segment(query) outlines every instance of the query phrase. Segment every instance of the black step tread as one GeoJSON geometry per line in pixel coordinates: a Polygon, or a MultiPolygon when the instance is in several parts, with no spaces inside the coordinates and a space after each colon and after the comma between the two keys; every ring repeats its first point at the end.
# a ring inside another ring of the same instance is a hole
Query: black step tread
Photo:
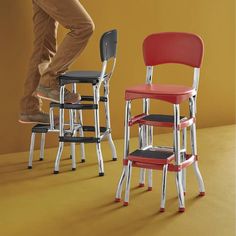
{"type": "MultiPolygon", "coordinates": [[[[83,126],[83,131],[84,131],[87,132],[85,131],[90,132],[95,132],[95,127],[93,126],[83,126]]],[[[100,127],[100,132],[104,133],[105,131],[106,133],[107,128],[105,127],[100,127]]]]}
{"type": "Polygon", "coordinates": [[[131,156],[136,156],[144,158],[159,159],[166,159],[173,156],[173,152],[160,150],[153,148],[154,149],[142,150],[138,149],[128,155],[131,156]]]}
{"type": "Polygon", "coordinates": [[[100,78],[101,72],[102,71],[70,71],[60,76],[59,77],[59,81],[60,85],[64,85],[72,83],[90,83],[94,85],[98,83],[100,78]]]}
{"type": "Polygon", "coordinates": [[[74,104],[66,103],[64,104],[60,104],[59,107],[63,109],[69,109],[84,110],[91,110],[98,109],[98,105],[96,104],[74,104]]]}
{"type": "Polygon", "coordinates": [[[33,127],[32,128],[32,132],[35,133],[47,133],[50,128],[50,125],[42,124],[38,124],[33,127]]]}
{"type": "MultiPolygon", "coordinates": [[[[141,120],[151,121],[158,122],[163,122],[174,123],[174,117],[173,115],[169,115],[155,114],[152,114],[148,115],[142,118],[141,120]]],[[[180,120],[184,119],[187,117],[181,116],[180,115],[180,120]]]]}
{"type": "Polygon", "coordinates": [[[65,136],[63,137],[59,137],[59,142],[65,142],[80,143],[99,143],[100,141],[100,139],[99,138],[91,137],[77,137],[65,136]]]}
{"type": "MultiPolygon", "coordinates": [[[[81,96],[81,101],[94,101],[94,97],[92,96],[81,96]]],[[[101,102],[107,102],[107,98],[105,96],[101,96],[100,99],[101,102]]]]}
{"type": "MultiPolygon", "coordinates": [[[[94,101],[94,97],[92,96],[81,96],[81,100],[79,101],[94,101]]],[[[59,108],[60,107],[60,103],[55,102],[51,102],[50,105],[50,107],[55,107],[59,108]]],[[[100,98],[100,102],[107,102],[107,98],[105,96],[101,96],[100,98]]],[[[85,103],[84,105],[86,105],[85,103]]]]}

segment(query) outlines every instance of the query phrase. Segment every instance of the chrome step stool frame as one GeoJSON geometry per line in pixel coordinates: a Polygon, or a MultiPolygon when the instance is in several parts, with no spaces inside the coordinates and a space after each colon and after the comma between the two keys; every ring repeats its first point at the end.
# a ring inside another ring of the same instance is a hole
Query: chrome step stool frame
{"type": "MultiPolygon", "coordinates": [[[[195,122],[196,118],[196,99],[199,81],[200,68],[203,46],[201,39],[193,35],[182,33],[162,33],[160,37],[166,34],[169,39],[173,36],[170,42],[175,38],[181,37],[185,38],[197,38],[197,48],[200,60],[192,64],[187,61],[188,57],[182,61],[178,57],[174,59],[165,58],[163,61],[155,62],[155,55],[150,60],[152,65],[148,65],[147,61],[145,61],[147,66],[146,84],[152,86],[153,66],[159,64],[171,62],[178,62],[182,64],[186,64],[192,66],[197,65],[194,69],[194,76],[191,96],[189,97],[190,117],[189,119],[185,118],[182,122],[180,115],[179,104],[187,98],[182,98],[182,100],[173,102],[172,98],[170,98],[152,95],[141,95],[142,91],[139,90],[138,86],[130,89],[131,95],[126,93],[125,127],[123,171],[117,187],[116,198],[117,202],[121,201],[121,195],[124,181],[126,180],[124,206],[128,206],[129,199],[130,185],[132,166],[141,167],[140,175],[140,182],[139,186],[144,186],[145,176],[145,168],[142,167],[149,167],[148,186],[150,191],[152,188],[152,169],[156,169],[164,171],[163,172],[161,194],[161,203],[160,210],[162,213],[165,209],[167,171],[172,171],[176,172],[176,184],[178,193],[179,205],[179,211],[183,212],[185,208],[184,197],[186,190],[186,167],[192,164],[198,181],[199,189],[199,196],[205,196],[205,189],[202,177],[198,165],[198,161],[196,141],[196,126],[195,122]],[[153,147],[152,141],[153,139],[153,135],[152,126],[173,127],[174,143],[174,147],[164,147],[162,148],[172,150],[175,158],[175,165],[165,162],[154,165],[145,165],[131,161],[129,150],[130,128],[135,123],[139,124],[139,150],[146,150],[153,147]],[[150,107],[150,98],[154,98],[173,103],[174,111],[173,122],[156,122],[156,124],[142,120],[144,116],[148,116],[150,107]],[[137,98],[143,98],[143,114],[131,118],[131,100],[137,98]],[[192,152],[190,156],[186,154],[186,131],[187,127],[190,127],[191,145],[192,152]],[[183,130],[182,137],[182,150],[180,147],[180,131],[183,130]],[[132,92],[137,94],[132,95],[132,92]]],[[[157,33],[149,36],[150,38],[159,37],[157,33]]],[[[157,55],[159,54],[152,47],[152,51],[157,55]]],[[[163,58],[167,54],[163,53],[163,58]]],[[[166,42],[166,39],[162,41],[166,42]]]]}
{"type": "MultiPolygon", "coordinates": [[[[59,145],[56,159],[55,163],[54,174],[59,174],[59,166],[62,153],[65,142],[69,142],[73,144],[74,148],[75,143],[96,143],[96,147],[98,162],[99,172],[99,176],[104,176],[104,166],[101,148],[101,141],[106,137],[108,138],[109,142],[112,152],[112,160],[117,160],[117,156],[115,146],[112,138],[111,131],[110,113],[109,102],[109,83],[115,67],[116,61],[117,30],[112,30],[103,34],[100,40],[100,55],[102,63],[102,68],[101,72],[93,71],[81,71],[69,72],[64,74],[59,77],[60,91],[59,123],[59,145]],[[64,104],[64,96],[65,86],[70,83],[74,83],[74,92],[76,92],[76,83],[88,83],[92,84],[93,90],[93,104],[88,105],[78,104],[64,104]],[[77,137],[77,130],[82,126],[77,126],[74,121],[75,116],[75,112],[72,110],[83,110],[85,109],[94,110],[94,123],[95,137],[85,137],[81,132],[80,137],[77,137]],[[100,128],[99,112],[100,90],[102,84],[104,88],[104,95],[105,99],[104,103],[105,107],[106,125],[106,131],[101,135],[100,128]],[[71,117],[70,121],[72,132],[70,137],[66,137],[65,129],[64,124],[64,109],[71,109],[71,117]],[[111,72],[107,73],[107,66],[110,61],[113,61],[111,72]]],[[[73,147],[72,155],[73,164],[72,165],[72,170],[76,170],[75,154],[73,147]]]]}

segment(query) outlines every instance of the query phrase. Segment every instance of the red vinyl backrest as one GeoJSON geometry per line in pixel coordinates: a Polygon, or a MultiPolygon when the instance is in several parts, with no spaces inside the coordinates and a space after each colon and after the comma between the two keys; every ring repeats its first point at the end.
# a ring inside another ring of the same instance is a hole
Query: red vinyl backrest
{"type": "Polygon", "coordinates": [[[146,37],[143,43],[143,51],[144,61],[147,66],[153,66],[161,64],[170,63],[176,63],[188,65],[194,67],[200,68],[203,56],[203,52],[204,48],[202,39],[198,36],[194,34],[177,32],[166,32],[162,33],[158,33],[150,35],[146,37]]]}

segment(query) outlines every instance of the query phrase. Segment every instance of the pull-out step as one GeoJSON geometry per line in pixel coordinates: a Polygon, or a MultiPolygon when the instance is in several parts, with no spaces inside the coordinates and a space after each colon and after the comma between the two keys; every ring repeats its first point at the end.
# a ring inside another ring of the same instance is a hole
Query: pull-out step
{"type": "MultiPolygon", "coordinates": [[[[79,101],[94,101],[94,97],[92,96],[81,96],[81,100],[79,101]]],[[[101,96],[99,101],[102,102],[107,102],[107,98],[105,96],[101,96]]]]}
{"type": "Polygon", "coordinates": [[[73,104],[69,103],[61,104],[55,102],[51,102],[50,105],[50,107],[55,107],[65,109],[69,109],[84,110],[89,110],[98,109],[98,108],[97,104],[73,104]]]}
{"type": "MultiPolygon", "coordinates": [[[[95,132],[95,127],[93,126],[83,126],[83,131],[88,132],[95,132]]],[[[100,127],[100,132],[103,133],[107,131],[107,128],[105,127],[100,127]]]]}
{"type": "MultiPolygon", "coordinates": [[[[173,127],[174,123],[174,116],[172,115],[153,114],[148,115],[144,114],[140,114],[131,118],[130,122],[129,120],[129,125],[131,126],[135,124],[140,124],[153,126],[166,127],[173,127]]],[[[194,119],[192,118],[187,118],[183,116],[180,116],[180,119],[181,127],[187,127],[191,125],[194,121],[194,119]]]]}
{"type": "MultiPolygon", "coordinates": [[[[174,117],[173,115],[169,115],[155,114],[152,114],[148,115],[142,118],[142,120],[148,121],[163,122],[167,122],[174,123],[174,117]]],[[[184,116],[180,116],[180,120],[184,119],[185,118],[184,116]]]]}
{"type": "MultiPolygon", "coordinates": [[[[93,102],[94,101],[94,97],[92,96],[81,96],[81,100],[79,101],[89,101],[93,102]]],[[[60,103],[52,102],[50,103],[50,107],[58,107],[58,108],[60,107],[60,103]]],[[[107,102],[107,98],[105,96],[101,96],[99,101],[102,102],[107,102]]]]}
{"type": "Polygon", "coordinates": [[[77,137],[66,136],[62,137],[59,137],[59,142],[63,142],[78,143],[100,143],[100,139],[99,138],[91,137],[77,137]]]}
{"type": "Polygon", "coordinates": [[[149,148],[151,149],[143,150],[138,149],[128,155],[128,160],[135,162],[141,162],[153,164],[159,164],[163,165],[164,164],[169,164],[173,159],[174,161],[174,153],[169,151],[166,151],[154,148],[149,148]]]}
{"type": "Polygon", "coordinates": [[[32,133],[47,133],[49,131],[50,127],[49,125],[42,124],[38,124],[33,127],[32,128],[32,133]]]}
{"type": "Polygon", "coordinates": [[[91,110],[98,109],[98,105],[96,104],[72,104],[66,103],[64,104],[60,104],[59,107],[63,109],[68,109],[83,110],[91,110]]]}

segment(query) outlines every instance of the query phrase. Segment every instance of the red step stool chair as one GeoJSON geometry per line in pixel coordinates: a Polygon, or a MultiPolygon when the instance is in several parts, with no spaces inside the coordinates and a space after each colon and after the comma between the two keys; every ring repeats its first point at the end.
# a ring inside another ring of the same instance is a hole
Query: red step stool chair
{"type": "Polygon", "coordinates": [[[205,196],[205,189],[203,181],[198,165],[198,159],[196,141],[196,99],[198,87],[200,71],[203,55],[203,41],[199,36],[188,33],[167,32],[149,35],[144,41],[143,46],[143,53],[145,64],[147,68],[146,80],[146,84],[136,86],[129,88],[125,91],[126,108],[125,109],[125,126],[124,149],[123,169],[116,193],[116,202],[120,201],[124,181],[126,180],[124,206],[128,206],[129,200],[130,184],[132,167],[137,167],[141,168],[140,177],[140,186],[144,185],[145,169],[149,171],[148,186],[150,191],[152,188],[152,170],[163,170],[161,194],[161,203],[160,210],[162,213],[165,209],[166,189],[167,171],[176,172],[176,182],[179,204],[179,212],[183,212],[185,209],[184,197],[186,189],[185,179],[186,179],[185,173],[186,167],[193,165],[198,182],[199,188],[199,196],[205,196]],[[193,86],[189,87],[181,85],[157,84],[152,84],[153,71],[153,67],[168,63],[175,63],[190,66],[194,68],[193,86]],[[153,147],[153,126],[164,127],[173,127],[174,144],[173,147],[153,147]],[[155,99],[164,101],[173,104],[174,111],[174,115],[149,114],[150,106],[150,99],[155,99]],[[130,125],[139,124],[139,148],[133,152],[129,153],[130,125]],[[131,102],[135,99],[143,99],[143,113],[131,118],[131,102]],[[180,116],[180,104],[189,99],[189,105],[190,113],[189,117],[180,116]],[[186,143],[187,127],[190,127],[191,154],[186,154],[186,143]],[[180,138],[180,131],[182,131],[182,145],[180,138]]]}

